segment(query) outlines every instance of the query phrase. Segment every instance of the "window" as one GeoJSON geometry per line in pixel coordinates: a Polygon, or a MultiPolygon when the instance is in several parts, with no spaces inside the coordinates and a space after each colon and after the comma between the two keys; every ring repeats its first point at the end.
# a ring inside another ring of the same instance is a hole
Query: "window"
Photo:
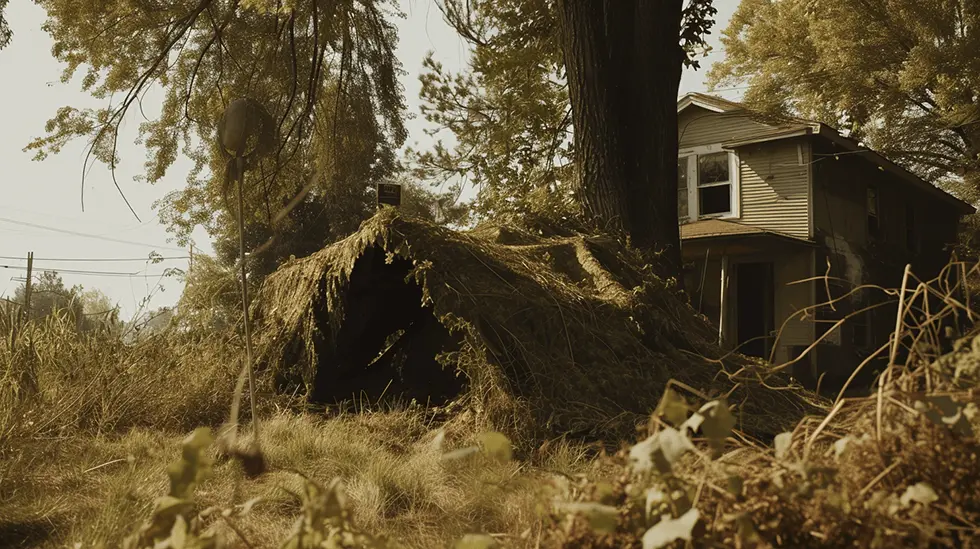
{"type": "Polygon", "coordinates": [[[678,158],[678,216],[680,221],[701,219],[707,217],[737,217],[737,198],[738,174],[735,168],[738,164],[735,154],[727,151],[717,152],[721,146],[712,145],[689,150],[690,154],[678,158]]]}
{"type": "Polygon", "coordinates": [[[870,185],[867,189],[867,214],[868,234],[870,237],[874,237],[878,236],[879,228],[878,208],[879,204],[878,196],[876,188],[870,185]]]}
{"type": "Polygon", "coordinates": [[[698,156],[698,212],[700,216],[723,214],[730,213],[732,200],[729,153],[725,152],[698,156]]]}
{"type": "Polygon", "coordinates": [[[688,200],[688,185],[687,181],[688,177],[688,157],[683,157],[678,159],[678,217],[680,221],[685,221],[688,217],[689,213],[688,200]]]}

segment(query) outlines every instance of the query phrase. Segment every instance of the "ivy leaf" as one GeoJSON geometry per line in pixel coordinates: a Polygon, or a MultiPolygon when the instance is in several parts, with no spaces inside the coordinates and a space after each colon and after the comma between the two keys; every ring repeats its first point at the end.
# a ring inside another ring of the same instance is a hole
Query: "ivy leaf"
{"type": "Polygon", "coordinates": [[[908,487],[905,492],[900,498],[900,504],[904,507],[909,507],[913,501],[924,505],[928,505],[939,500],[938,496],[932,487],[928,483],[920,482],[908,487]]]}
{"type": "Polygon", "coordinates": [[[731,434],[736,422],[735,418],[730,412],[724,399],[709,402],[700,409],[699,413],[704,416],[704,420],[701,425],[702,433],[708,438],[709,442],[716,452],[723,449],[726,440],[731,434]]]}
{"type": "Polygon", "coordinates": [[[668,515],[664,515],[659,523],[647,530],[642,539],[642,549],[659,549],[677,540],[691,541],[693,530],[699,519],[699,511],[693,507],[675,520],[668,515]]]}
{"type": "Polygon", "coordinates": [[[614,533],[617,527],[619,518],[619,512],[617,508],[612,506],[596,503],[568,503],[563,507],[567,512],[584,516],[588,521],[590,526],[598,532],[607,533],[614,533]]]}
{"type": "Polygon", "coordinates": [[[669,388],[665,393],[661,405],[661,412],[668,422],[675,426],[681,425],[686,421],[690,407],[682,395],[669,388]]]}

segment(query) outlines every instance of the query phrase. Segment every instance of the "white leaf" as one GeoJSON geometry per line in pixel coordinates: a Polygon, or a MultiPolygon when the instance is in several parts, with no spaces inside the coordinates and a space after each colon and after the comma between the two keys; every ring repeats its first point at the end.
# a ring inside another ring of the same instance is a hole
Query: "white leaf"
{"type": "Polygon", "coordinates": [[[693,507],[676,520],[665,514],[659,523],[650,528],[644,535],[642,539],[642,549],[659,549],[678,539],[691,542],[693,529],[699,519],[699,511],[693,507]]]}
{"type": "Polygon", "coordinates": [[[464,458],[477,453],[481,451],[480,447],[476,446],[472,446],[455,450],[442,455],[441,460],[452,460],[464,458]]]}
{"type": "Polygon", "coordinates": [[[438,453],[441,453],[446,434],[444,429],[440,429],[436,434],[433,439],[429,444],[429,448],[438,453]]]}
{"type": "Polygon", "coordinates": [[[791,447],[792,441],[792,432],[785,432],[776,436],[774,440],[775,454],[777,460],[782,460],[786,458],[791,447]]]}
{"type": "Polygon", "coordinates": [[[701,425],[704,420],[704,416],[699,413],[694,413],[680,426],[680,430],[683,432],[686,428],[691,430],[691,432],[697,432],[701,425]]]}
{"type": "Polygon", "coordinates": [[[244,503],[240,512],[240,516],[245,516],[249,514],[254,506],[261,501],[262,501],[262,497],[255,497],[250,499],[244,503]]]}
{"type": "Polygon", "coordinates": [[[173,549],[184,549],[187,539],[187,534],[188,526],[182,515],[178,515],[175,520],[174,524],[171,531],[170,539],[170,543],[173,549]]]}
{"type": "Polygon", "coordinates": [[[909,507],[912,501],[917,502],[923,505],[928,505],[938,500],[938,496],[930,485],[924,482],[920,482],[908,487],[905,492],[900,498],[900,504],[904,507],[909,507]]]}
{"type": "Polygon", "coordinates": [[[634,469],[639,472],[649,471],[654,465],[653,456],[656,451],[660,451],[668,463],[672,464],[681,456],[688,451],[695,448],[686,435],[671,427],[668,427],[656,434],[633,446],[630,450],[630,457],[633,462],[634,469]]]}
{"type": "Polygon", "coordinates": [[[657,488],[651,488],[646,491],[646,516],[649,517],[653,508],[662,504],[667,501],[668,497],[666,493],[657,488]]]}

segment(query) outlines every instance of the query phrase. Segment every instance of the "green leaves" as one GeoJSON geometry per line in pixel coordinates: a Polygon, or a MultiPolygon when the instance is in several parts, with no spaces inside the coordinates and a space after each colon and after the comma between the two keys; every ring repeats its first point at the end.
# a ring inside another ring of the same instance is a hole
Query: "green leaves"
{"type": "Polygon", "coordinates": [[[725,442],[731,434],[733,429],[736,424],[736,420],[729,410],[725,401],[722,399],[704,405],[698,412],[704,419],[701,423],[701,431],[708,439],[710,445],[716,452],[720,452],[724,448],[725,442]]]}
{"type": "Polygon", "coordinates": [[[157,499],[150,518],[137,533],[127,538],[123,545],[125,549],[160,549],[164,548],[183,549],[208,549],[216,546],[218,539],[211,534],[202,534],[200,520],[192,515],[194,508],[194,489],[211,473],[211,461],[205,454],[213,442],[213,438],[208,428],[198,428],[182,442],[182,458],[167,469],[170,480],[170,494],[157,499]]]}
{"type": "Polygon", "coordinates": [[[210,473],[211,461],[205,454],[206,449],[215,441],[208,428],[198,428],[184,440],[182,451],[182,459],[168,467],[168,474],[171,483],[170,496],[190,500],[197,485],[210,473]]]}

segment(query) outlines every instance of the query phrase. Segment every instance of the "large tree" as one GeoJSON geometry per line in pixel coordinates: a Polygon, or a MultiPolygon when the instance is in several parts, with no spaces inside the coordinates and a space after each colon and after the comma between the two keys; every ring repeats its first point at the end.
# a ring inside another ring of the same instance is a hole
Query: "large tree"
{"type": "Polygon", "coordinates": [[[448,71],[429,57],[422,79],[423,113],[433,127],[432,134],[447,133],[455,143],[447,146],[441,139],[432,150],[416,153],[417,166],[426,177],[469,181],[480,188],[475,210],[481,215],[546,208],[564,213],[567,207],[584,205],[608,227],[623,229],[642,247],[668,247],[675,262],[676,258],[676,212],[649,209],[676,184],[675,144],[655,140],[651,132],[671,133],[672,116],[682,64],[695,65],[714,12],[709,1],[572,3],[553,0],[443,0],[438,3],[446,19],[473,50],[468,67],[461,74],[448,71]],[[568,81],[580,88],[585,80],[608,78],[599,85],[617,90],[607,97],[580,96],[579,118],[573,117],[568,81]],[[592,151],[576,159],[576,145],[589,144],[614,147],[623,140],[641,147],[631,151],[608,151],[599,158],[592,151]],[[597,17],[598,28],[587,29],[565,24],[570,9],[592,10],[586,17],[597,17]],[[611,178],[609,184],[599,182],[612,174],[594,172],[603,157],[618,166],[630,165],[628,176],[611,178]],[[605,129],[590,127],[585,110],[613,108],[605,129]],[[599,37],[593,49],[566,51],[575,41],[591,39],[587,35],[599,37]],[[630,198],[622,199],[625,181],[643,171],[651,176],[630,184],[630,198]],[[663,151],[663,172],[645,156],[652,150],[663,151]],[[570,71],[584,65],[588,73],[569,79],[570,71]],[[647,200],[640,196],[649,191],[658,195],[647,200]],[[620,206],[624,213],[609,214],[620,206]],[[575,172],[575,165],[588,168],[575,172]]]}
{"type": "Polygon", "coordinates": [[[931,181],[949,183],[968,181],[965,197],[974,199],[980,186],[980,54],[980,2],[960,0],[836,0],[830,3],[807,0],[743,0],[722,36],[726,59],[712,68],[708,79],[713,86],[748,85],[744,102],[768,113],[801,115],[839,128],[931,181]]]}
{"type": "Polygon", "coordinates": [[[690,2],[685,10],[683,0],[635,1],[611,0],[559,0],[562,41],[572,112],[577,182],[587,219],[625,234],[637,249],[662,251],[669,270],[677,275],[681,270],[677,202],[677,157],[678,143],[676,97],[688,50],[678,37],[685,28],[684,41],[701,41],[715,11],[708,2],[690,2]]]}

